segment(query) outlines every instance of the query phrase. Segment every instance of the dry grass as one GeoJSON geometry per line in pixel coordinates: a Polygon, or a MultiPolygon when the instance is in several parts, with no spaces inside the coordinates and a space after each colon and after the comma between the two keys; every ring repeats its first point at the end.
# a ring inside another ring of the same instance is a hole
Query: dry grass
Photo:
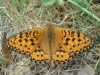
{"type": "MultiPolygon", "coordinates": [[[[69,64],[54,66],[56,65],[52,64],[42,65],[43,64],[37,65],[33,63],[35,62],[31,62],[25,55],[23,55],[13,52],[11,52],[13,63],[1,62],[0,66],[1,70],[0,68],[1,75],[40,75],[77,75],[77,72],[82,69],[85,65],[89,67],[93,73],[93,75],[98,74],[98,72],[100,69],[96,66],[100,64],[99,58],[100,54],[100,38],[99,40],[100,34],[100,29],[99,22],[92,17],[87,14],[83,11],[77,7],[67,2],[66,2],[64,6],[62,6],[62,7],[55,4],[55,5],[45,7],[41,4],[42,3],[37,1],[39,0],[30,0],[26,2],[21,2],[21,3],[17,1],[12,3],[8,0],[4,0],[2,5],[0,8],[1,9],[0,12],[0,30],[2,33],[7,32],[7,37],[11,36],[21,31],[23,31],[34,28],[44,28],[46,24],[46,23],[50,23],[55,27],[62,27],[69,28],[73,30],[77,30],[82,32],[87,35],[93,40],[95,44],[93,48],[85,52],[75,56],[72,60],[67,63],[69,64]]],[[[89,10],[99,17],[100,17],[100,13],[99,15],[100,9],[100,5],[97,3],[95,3],[95,4],[91,2],[91,6],[87,9],[89,10]]],[[[2,55],[1,53],[1,57],[3,58],[2,55]]]]}

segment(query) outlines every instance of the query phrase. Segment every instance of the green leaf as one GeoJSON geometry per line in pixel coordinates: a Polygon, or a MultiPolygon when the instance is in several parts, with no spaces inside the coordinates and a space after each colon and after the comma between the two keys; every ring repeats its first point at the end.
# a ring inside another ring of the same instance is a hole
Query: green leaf
{"type": "Polygon", "coordinates": [[[64,5],[64,1],[62,0],[57,0],[57,3],[62,6],[64,5]]]}
{"type": "Polygon", "coordinates": [[[45,6],[51,5],[50,6],[54,4],[56,1],[57,0],[41,0],[44,5],[45,6]]]}
{"type": "Polygon", "coordinates": [[[84,7],[88,5],[88,1],[86,0],[73,0],[73,2],[75,2],[79,4],[84,7]]]}

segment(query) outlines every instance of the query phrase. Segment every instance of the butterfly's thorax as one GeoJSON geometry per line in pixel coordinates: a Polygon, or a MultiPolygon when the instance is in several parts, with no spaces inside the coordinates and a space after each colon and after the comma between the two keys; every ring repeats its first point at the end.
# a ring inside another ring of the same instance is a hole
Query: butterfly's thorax
{"type": "Polygon", "coordinates": [[[51,43],[53,38],[54,38],[54,30],[52,26],[51,25],[47,25],[46,29],[45,30],[45,37],[48,38],[48,43],[50,44],[51,43]]]}

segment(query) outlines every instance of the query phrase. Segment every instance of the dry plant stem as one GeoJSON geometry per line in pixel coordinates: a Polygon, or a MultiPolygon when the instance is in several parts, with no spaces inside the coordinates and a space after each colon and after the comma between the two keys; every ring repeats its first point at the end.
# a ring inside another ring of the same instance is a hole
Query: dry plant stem
{"type": "Polygon", "coordinates": [[[99,62],[100,62],[100,59],[99,59],[96,64],[94,68],[93,74],[91,75],[95,75],[95,71],[99,62]]]}
{"type": "Polygon", "coordinates": [[[90,69],[93,73],[95,71],[83,60],[82,60],[90,69]]]}

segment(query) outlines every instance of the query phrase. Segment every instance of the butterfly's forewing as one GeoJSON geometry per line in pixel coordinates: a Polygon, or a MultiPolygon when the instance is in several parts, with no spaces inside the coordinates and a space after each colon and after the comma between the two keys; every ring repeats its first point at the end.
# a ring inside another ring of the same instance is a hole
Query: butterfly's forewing
{"type": "Polygon", "coordinates": [[[58,55],[62,55],[63,53],[63,56],[61,57],[56,59],[55,56],[56,58],[55,54],[57,54],[56,52],[54,55],[54,58],[52,59],[59,61],[63,61],[64,63],[67,59],[71,58],[69,57],[71,56],[76,53],[76,54],[83,51],[84,50],[85,50],[91,46],[92,46],[92,40],[91,42],[90,38],[86,37],[81,33],[78,33],[74,31],[68,30],[64,28],[54,28],[55,36],[55,37],[59,44],[59,48],[61,48],[59,52],[58,52],[58,55]]]}
{"type": "Polygon", "coordinates": [[[28,54],[32,53],[42,40],[43,38],[44,30],[42,29],[35,29],[33,30],[19,33],[18,34],[14,36],[9,39],[8,38],[7,44],[9,48],[23,54],[28,54]],[[38,39],[38,37],[39,37],[39,38],[38,39]]]}

